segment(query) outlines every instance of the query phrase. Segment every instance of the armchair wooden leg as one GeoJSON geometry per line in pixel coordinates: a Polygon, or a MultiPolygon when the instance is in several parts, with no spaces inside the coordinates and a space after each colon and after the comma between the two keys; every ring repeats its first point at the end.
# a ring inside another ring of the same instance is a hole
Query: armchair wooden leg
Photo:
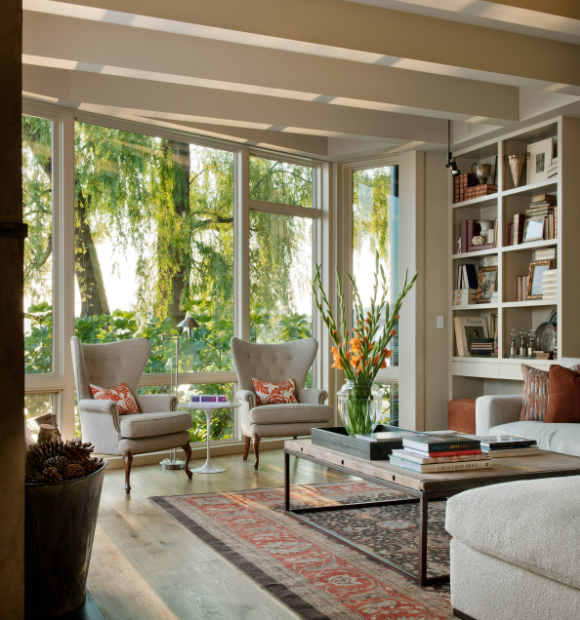
{"type": "Polygon", "coordinates": [[[131,490],[130,481],[130,477],[131,469],[133,458],[131,451],[126,451],[123,456],[125,471],[125,489],[127,494],[129,494],[131,490]]]}
{"type": "Polygon", "coordinates": [[[254,469],[258,470],[259,462],[259,451],[260,437],[255,435],[253,438],[253,448],[256,459],[254,465],[254,469]]]}
{"type": "Polygon", "coordinates": [[[248,455],[249,451],[250,443],[250,437],[246,437],[245,440],[245,444],[243,456],[243,460],[247,460],[248,455]]]}
{"type": "Polygon", "coordinates": [[[189,469],[189,463],[191,458],[192,450],[189,441],[183,446],[183,450],[185,451],[185,456],[186,456],[184,469],[187,476],[190,481],[192,478],[192,473],[189,469]]]}

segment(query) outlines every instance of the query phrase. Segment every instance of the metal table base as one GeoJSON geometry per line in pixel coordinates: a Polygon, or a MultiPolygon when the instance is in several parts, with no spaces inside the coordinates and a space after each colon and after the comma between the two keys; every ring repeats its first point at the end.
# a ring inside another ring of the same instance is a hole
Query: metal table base
{"type": "Polygon", "coordinates": [[[428,527],[428,506],[430,501],[443,501],[455,494],[454,492],[438,493],[429,493],[413,490],[394,483],[368,476],[308,455],[285,449],[284,460],[284,513],[300,522],[320,531],[335,540],[392,569],[421,586],[429,586],[449,583],[450,575],[427,576],[428,527]],[[418,503],[420,507],[420,529],[418,558],[419,562],[419,569],[417,574],[410,572],[379,555],[365,549],[336,533],[307,519],[304,514],[326,511],[405,504],[418,503]],[[342,505],[320,506],[291,509],[290,469],[289,464],[291,455],[358,478],[413,496],[408,498],[358,503],[342,505]]]}

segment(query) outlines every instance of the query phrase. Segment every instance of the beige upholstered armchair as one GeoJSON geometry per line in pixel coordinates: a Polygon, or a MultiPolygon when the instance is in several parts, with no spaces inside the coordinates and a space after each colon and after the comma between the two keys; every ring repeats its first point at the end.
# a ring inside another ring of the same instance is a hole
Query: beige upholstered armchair
{"type": "Polygon", "coordinates": [[[125,492],[130,493],[130,476],[133,454],[183,447],[186,454],[185,472],[191,480],[192,475],[188,468],[191,452],[189,441],[189,430],[192,425],[190,412],[176,411],[177,399],[171,395],[155,395],[137,396],[139,381],[150,355],[150,344],[147,339],[139,338],[104,344],[82,344],[78,337],[72,337],[71,344],[75,379],[83,440],[93,443],[96,453],[108,455],[123,455],[125,467],[125,492]],[[135,397],[141,413],[119,415],[118,405],[113,401],[93,399],[89,383],[109,390],[122,383],[127,384],[135,397]]]}
{"type": "Polygon", "coordinates": [[[237,397],[242,404],[240,411],[242,432],[246,439],[243,459],[247,459],[251,437],[256,458],[254,468],[257,469],[259,464],[259,446],[261,437],[284,437],[310,434],[312,428],[332,427],[333,415],[332,407],[324,404],[328,397],[327,391],[317,389],[306,389],[304,385],[318,348],[318,342],[312,338],[277,344],[253,344],[237,338],[232,338],[231,345],[239,386],[237,397]],[[258,406],[252,378],[273,383],[280,383],[289,379],[295,379],[299,404],[279,404],[258,406]]]}

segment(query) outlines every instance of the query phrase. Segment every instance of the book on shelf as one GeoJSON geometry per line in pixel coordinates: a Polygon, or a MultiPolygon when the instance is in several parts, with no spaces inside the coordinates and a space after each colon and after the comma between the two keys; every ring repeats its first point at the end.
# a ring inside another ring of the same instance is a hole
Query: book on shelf
{"type": "Polygon", "coordinates": [[[491,195],[497,193],[497,186],[489,184],[478,184],[478,185],[465,188],[463,195],[463,200],[469,200],[486,196],[491,195]]]}
{"type": "Polygon", "coordinates": [[[455,462],[428,464],[423,465],[399,458],[391,456],[389,464],[418,473],[433,473],[484,469],[492,467],[492,460],[480,460],[460,462],[455,462]]]}
{"type": "Polygon", "coordinates": [[[417,434],[413,437],[403,439],[403,447],[416,451],[429,454],[439,452],[465,450],[474,450],[481,449],[481,444],[479,439],[472,439],[459,435],[455,435],[450,437],[442,436],[437,436],[433,434],[417,434]]]}
{"type": "Polygon", "coordinates": [[[498,264],[498,258],[497,254],[492,254],[494,255],[483,256],[482,259],[482,266],[484,267],[497,266],[498,264]]]}
{"type": "Polygon", "coordinates": [[[549,360],[553,359],[553,352],[549,351],[544,352],[542,351],[536,351],[535,354],[535,359],[540,360],[549,360]]]}
{"type": "Polygon", "coordinates": [[[479,224],[473,220],[462,220],[460,224],[461,253],[466,253],[470,251],[474,251],[481,248],[481,246],[473,246],[472,242],[473,236],[479,236],[481,229],[479,224]]]}
{"type": "Polygon", "coordinates": [[[462,202],[466,199],[465,194],[468,187],[473,187],[478,185],[479,183],[477,179],[473,174],[469,173],[463,173],[454,178],[454,203],[462,202]]]}
{"type": "Polygon", "coordinates": [[[528,282],[528,276],[519,276],[517,279],[517,294],[516,301],[526,301],[527,296],[528,282]]]}
{"type": "Polygon", "coordinates": [[[556,247],[553,248],[543,248],[535,250],[534,255],[534,261],[545,260],[556,260],[556,247]]]}
{"type": "Polygon", "coordinates": [[[473,289],[477,290],[478,286],[478,277],[477,268],[475,264],[464,264],[458,266],[457,289],[473,289]]]}
{"type": "Polygon", "coordinates": [[[451,453],[446,453],[441,456],[431,457],[418,454],[402,449],[394,449],[391,454],[396,457],[423,465],[430,464],[434,464],[446,462],[461,462],[481,460],[488,460],[491,458],[489,454],[480,450],[458,455],[454,455],[451,453]]]}
{"type": "Polygon", "coordinates": [[[532,197],[531,202],[533,204],[539,203],[543,203],[543,202],[555,205],[557,201],[557,197],[555,195],[547,194],[540,194],[532,197]]]}
{"type": "Polygon", "coordinates": [[[494,248],[497,248],[498,246],[498,231],[499,233],[498,224],[498,217],[495,218],[494,227],[494,248]]]}
{"type": "Polygon", "coordinates": [[[526,214],[518,214],[514,214],[512,229],[511,245],[518,245],[522,243],[523,239],[525,223],[526,214]]]}
{"type": "Polygon", "coordinates": [[[488,338],[488,329],[486,317],[466,317],[458,316],[454,318],[454,324],[456,341],[458,356],[463,357],[471,357],[471,343],[474,338],[488,338]]]}

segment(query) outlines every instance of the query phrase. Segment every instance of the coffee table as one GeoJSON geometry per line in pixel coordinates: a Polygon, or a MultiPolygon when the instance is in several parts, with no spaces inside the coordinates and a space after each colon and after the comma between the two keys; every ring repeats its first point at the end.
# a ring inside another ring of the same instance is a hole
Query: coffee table
{"type": "Polygon", "coordinates": [[[323,532],[332,538],[391,568],[422,586],[449,583],[449,575],[427,576],[427,563],[428,506],[431,501],[443,501],[452,496],[463,491],[493,484],[528,479],[580,475],[580,458],[553,452],[541,451],[540,455],[494,459],[492,469],[470,470],[451,473],[421,474],[390,465],[388,461],[371,461],[335,450],[311,444],[311,439],[285,441],[284,496],[284,511],[287,515],[323,532]],[[316,512],[403,504],[418,503],[420,507],[419,568],[417,575],[408,571],[390,561],[307,519],[305,515],[316,512]],[[412,497],[407,498],[342,505],[319,506],[291,509],[290,456],[294,456],[404,493],[412,497]]]}

